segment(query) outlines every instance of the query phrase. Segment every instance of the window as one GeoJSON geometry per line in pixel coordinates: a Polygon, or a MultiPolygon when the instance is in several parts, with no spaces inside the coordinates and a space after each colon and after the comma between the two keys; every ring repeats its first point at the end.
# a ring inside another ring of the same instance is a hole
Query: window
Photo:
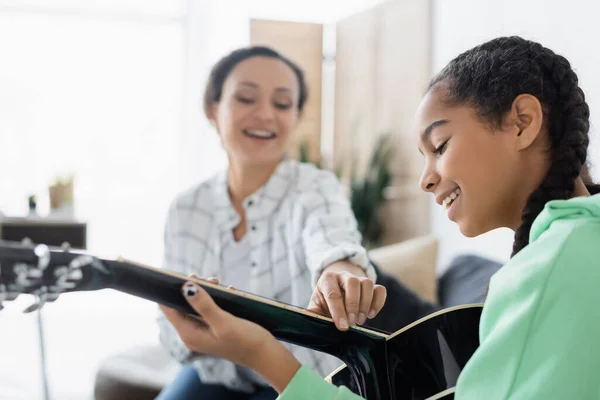
{"type": "MultiPolygon", "coordinates": [[[[47,187],[57,173],[71,172],[75,173],[75,212],[78,219],[88,222],[88,248],[97,254],[120,255],[157,265],[161,260],[163,220],[169,203],[182,184],[177,178],[182,164],[178,161],[182,123],[183,75],[185,56],[181,1],[134,1],[86,2],[65,0],[48,5],[41,1],[3,1],[0,8],[0,210],[9,217],[26,214],[28,194],[38,194],[40,215],[48,214],[47,187]]],[[[52,398],[79,398],[91,394],[95,370],[104,357],[133,345],[157,341],[157,330],[154,323],[155,305],[120,293],[103,291],[95,293],[77,293],[66,295],[43,311],[48,375],[52,398]]],[[[26,297],[8,306],[0,315],[1,325],[11,328],[0,330],[0,392],[24,399],[42,398],[36,315],[23,315],[19,313],[32,299],[26,297]]]]}

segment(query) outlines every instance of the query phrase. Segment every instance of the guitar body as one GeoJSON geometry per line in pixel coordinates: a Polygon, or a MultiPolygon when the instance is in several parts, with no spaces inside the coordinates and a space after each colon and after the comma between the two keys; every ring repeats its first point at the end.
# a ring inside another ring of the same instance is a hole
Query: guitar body
{"type": "Polygon", "coordinates": [[[482,305],[465,305],[439,311],[421,319],[392,334],[361,327],[353,327],[344,332],[338,330],[331,319],[291,305],[181,275],[174,272],[143,265],[122,259],[103,259],[84,253],[50,249],[42,244],[34,247],[0,242],[0,311],[3,301],[13,300],[22,293],[35,295],[38,301],[24,312],[29,312],[57,299],[60,294],[69,292],[113,289],[171,307],[190,314],[196,314],[181,294],[181,287],[186,281],[193,280],[204,288],[221,308],[237,316],[259,324],[280,340],[332,355],[343,361],[346,365],[333,373],[327,378],[333,384],[346,386],[355,393],[369,400],[421,400],[452,399],[458,375],[479,344],[478,329],[482,305]]]}
{"type": "MultiPolygon", "coordinates": [[[[478,328],[482,305],[466,305],[449,308],[429,315],[390,335],[386,340],[387,367],[392,398],[399,400],[453,398],[453,389],[461,371],[479,345],[479,337],[478,328]],[[443,393],[449,393],[443,397],[435,397],[443,393]]],[[[336,386],[344,385],[359,395],[361,384],[344,365],[325,378],[336,386]]]]}

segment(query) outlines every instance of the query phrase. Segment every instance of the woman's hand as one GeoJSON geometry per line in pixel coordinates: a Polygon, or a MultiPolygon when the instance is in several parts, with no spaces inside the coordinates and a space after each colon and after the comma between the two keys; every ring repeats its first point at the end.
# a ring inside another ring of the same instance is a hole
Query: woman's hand
{"type": "MultiPolygon", "coordinates": [[[[289,351],[266,330],[260,326],[244,319],[238,318],[218,307],[207,292],[198,285],[192,282],[187,282],[182,289],[183,295],[200,317],[187,315],[165,306],[160,306],[162,311],[178,333],[186,347],[195,352],[214,356],[228,360],[234,363],[254,370],[261,375],[280,392],[285,388],[296,372],[300,368],[300,364],[289,351]]],[[[217,283],[216,279],[210,282],[217,283]]]]}
{"type": "Polygon", "coordinates": [[[324,270],[319,279],[308,306],[309,310],[332,318],[337,328],[341,330],[346,330],[357,323],[362,325],[368,317],[370,319],[374,318],[384,305],[387,294],[385,287],[381,285],[376,285],[371,279],[367,278],[361,268],[346,261],[341,261],[330,265],[324,270]]]}

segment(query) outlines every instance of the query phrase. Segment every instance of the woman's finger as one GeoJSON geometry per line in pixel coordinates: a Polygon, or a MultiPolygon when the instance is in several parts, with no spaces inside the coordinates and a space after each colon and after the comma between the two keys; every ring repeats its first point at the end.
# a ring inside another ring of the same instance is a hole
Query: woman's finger
{"type": "Polygon", "coordinates": [[[215,284],[219,284],[219,282],[218,278],[214,277],[204,278],[202,278],[197,275],[193,273],[188,275],[189,278],[192,278],[196,280],[205,281],[215,284]]]}
{"type": "Polygon", "coordinates": [[[307,308],[308,312],[309,311],[320,315],[329,317],[330,316],[325,302],[321,295],[320,291],[318,289],[313,292],[307,308]]]}
{"type": "Polygon", "coordinates": [[[350,274],[344,274],[338,279],[342,280],[342,287],[344,290],[344,298],[345,308],[348,318],[348,322],[350,326],[354,326],[357,321],[357,317],[359,313],[359,304],[361,301],[361,282],[357,276],[350,274]]]}
{"type": "Polygon", "coordinates": [[[333,274],[324,273],[319,281],[319,285],[318,289],[321,291],[321,295],[325,301],[336,326],[339,330],[347,330],[349,326],[347,316],[345,310],[344,297],[341,291],[340,284],[338,280],[339,274],[331,273],[333,274]]]}
{"type": "Polygon", "coordinates": [[[371,304],[374,296],[374,282],[370,279],[364,277],[361,281],[361,290],[359,310],[359,314],[358,323],[362,325],[366,320],[369,312],[371,308],[371,304]]]}
{"type": "Polygon", "coordinates": [[[375,285],[373,292],[373,299],[371,303],[371,308],[369,312],[368,317],[370,319],[374,318],[384,306],[387,296],[387,291],[385,287],[381,285],[375,285]]]}

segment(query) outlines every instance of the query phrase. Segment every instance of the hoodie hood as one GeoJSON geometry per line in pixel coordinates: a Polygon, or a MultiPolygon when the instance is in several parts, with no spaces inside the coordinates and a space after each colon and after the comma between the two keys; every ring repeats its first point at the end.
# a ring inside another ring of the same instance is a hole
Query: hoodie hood
{"type": "Polygon", "coordinates": [[[592,196],[585,196],[577,197],[566,200],[552,200],[547,203],[542,211],[535,220],[530,231],[530,243],[539,238],[550,226],[554,222],[558,220],[573,219],[600,219],[600,193],[592,196]]]}

